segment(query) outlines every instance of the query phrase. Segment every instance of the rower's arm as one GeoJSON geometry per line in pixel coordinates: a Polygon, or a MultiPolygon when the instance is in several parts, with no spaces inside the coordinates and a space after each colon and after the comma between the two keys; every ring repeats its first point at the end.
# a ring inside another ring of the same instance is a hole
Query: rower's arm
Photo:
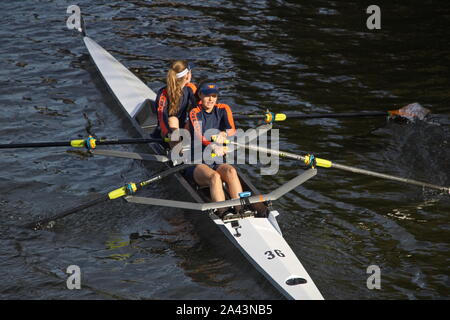
{"type": "Polygon", "coordinates": [[[221,121],[221,130],[224,130],[227,136],[231,136],[235,135],[236,131],[233,117],[231,109],[227,104],[218,104],[219,109],[220,109],[223,114],[221,121]]]}
{"type": "Polygon", "coordinates": [[[197,108],[193,108],[189,114],[189,118],[190,122],[191,130],[198,139],[201,140],[203,146],[208,146],[211,142],[204,137],[202,132],[201,130],[201,126],[199,122],[197,117],[197,113],[201,110],[197,108]]]}

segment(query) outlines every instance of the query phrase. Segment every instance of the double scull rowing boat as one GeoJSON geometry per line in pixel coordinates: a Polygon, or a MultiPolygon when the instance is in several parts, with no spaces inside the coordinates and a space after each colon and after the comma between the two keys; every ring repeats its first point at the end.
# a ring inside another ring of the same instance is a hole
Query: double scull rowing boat
{"type": "MultiPolygon", "coordinates": [[[[253,208],[249,214],[244,215],[236,215],[232,219],[224,220],[215,215],[213,209],[217,207],[231,206],[232,199],[224,203],[211,203],[208,189],[200,189],[190,183],[178,172],[173,174],[177,181],[197,203],[192,203],[130,196],[126,198],[129,202],[176,207],[205,211],[212,220],[228,238],[244,255],[283,295],[290,299],[312,299],[319,300],[323,298],[313,281],[297,257],[283,237],[276,219],[279,213],[271,207],[270,202],[296,187],[316,174],[316,169],[310,169],[269,194],[263,197],[247,177],[238,170],[238,174],[244,190],[251,192],[254,196],[250,197],[249,203],[262,202],[268,210],[264,216],[259,216],[257,210],[253,208]]],[[[94,63],[110,90],[129,119],[131,123],[143,137],[148,137],[152,128],[156,127],[157,119],[153,106],[156,94],[131,72],[91,38],[87,36],[83,28],[82,32],[84,42],[94,63]]],[[[163,159],[168,153],[161,144],[153,143],[148,145],[156,155],[163,159]]],[[[165,161],[166,165],[170,167],[170,161],[165,161]]]]}

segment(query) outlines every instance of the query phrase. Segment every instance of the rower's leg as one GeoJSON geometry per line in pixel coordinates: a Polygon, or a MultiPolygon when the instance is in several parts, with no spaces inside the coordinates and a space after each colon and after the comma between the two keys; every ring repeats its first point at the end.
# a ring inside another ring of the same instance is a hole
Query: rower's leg
{"type": "Polygon", "coordinates": [[[239,194],[243,191],[238,175],[236,170],[232,165],[228,164],[221,164],[216,170],[220,175],[221,179],[227,184],[231,198],[234,199],[239,198],[239,194]]]}
{"type": "MultiPolygon", "coordinates": [[[[218,167],[216,171],[220,174],[223,181],[227,183],[229,190],[230,196],[234,199],[239,197],[239,193],[243,192],[242,186],[238,175],[236,169],[232,165],[228,164],[223,164],[218,167]]],[[[257,212],[258,216],[263,217],[267,217],[267,207],[262,203],[256,203],[252,205],[257,212]]],[[[235,207],[235,209],[238,213],[242,209],[240,205],[235,207]]]]}
{"type": "Polygon", "coordinates": [[[225,200],[225,196],[222,184],[222,180],[220,174],[212,169],[208,166],[204,164],[199,164],[201,165],[197,165],[193,173],[193,177],[195,182],[200,186],[209,186],[211,198],[213,202],[223,201],[225,200]]]}

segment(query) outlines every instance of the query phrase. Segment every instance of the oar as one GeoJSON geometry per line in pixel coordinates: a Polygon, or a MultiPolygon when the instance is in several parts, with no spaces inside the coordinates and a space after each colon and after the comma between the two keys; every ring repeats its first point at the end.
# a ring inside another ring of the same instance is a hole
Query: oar
{"type": "Polygon", "coordinates": [[[380,116],[392,118],[397,117],[406,118],[411,120],[417,118],[421,120],[431,111],[423,107],[419,103],[413,103],[396,110],[384,111],[362,112],[340,113],[324,113],[302,114],[296,114],[274,113],[268,110],[263,114],[238,114],[233,117],[235,120],[246,119],[262,119],[267,123],[283,121],[287,119],[301,119],[324,118],[349,118],[372,117],[376,117],[380,116]]]}
{"type": "Polygon", "coordinates": [[[85,147],[89,149],[94,149],[98,145],[107,145],[130,144],[139,144],[157,142],[162,142],[162,139],[147,138],[125,139],[112,139],[98,140],[92,137],[85,139],[80,139],[67,141],[45,142],[20,143],[0,144],[0,149],[15,148],[27,148],[50,147],[59,147],[63,146],[74,147],[85,147]]]}
{"type": "Polygon", "coordinates": [[[122,187],[114,190],[105,195],[99,197],[83,204],[66,210],[53,216],[39,220],[35,222],[27,224],[23,227],[29,228],[36,229],[41,229],[47,225],[48,223],[65,217],[72,214],[93,206],[97,204],[111,200],[117,199],[125,196],[133,194],[144,187],[169,175],[173,174],[192,165],[189,164],[183,164],[166,170],[152,176],[148,179],[144,181],[137,183],[129,183],[122,187]]]}
{"type": "Polygon", "coordinates": [[[266,153],[277,155],[282,158],[286,158],[301,161],[307,165],[313,167],[317,166],[327,168],[334,168],[355,173],[396,181],[428,188],[439,190],[444,192],[450,194],[450,187],[445,187],[427,183],[405,178],[395,176],[362,169],[355,167],[338,164],[328,160],[314,157],[313,155],[307,155],[303,156],[288,152],[270,149],[251,145],[243,144],[227,140],[225,144],[235,145],[235,146],[266,153]]]}

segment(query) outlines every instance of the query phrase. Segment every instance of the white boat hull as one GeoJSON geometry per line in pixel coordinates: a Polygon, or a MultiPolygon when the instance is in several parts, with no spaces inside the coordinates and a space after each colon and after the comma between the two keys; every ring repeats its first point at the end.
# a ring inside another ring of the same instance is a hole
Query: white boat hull
{"type": "MultiPolygon", "coordinates": [[[[282,236],[275,217],[279,213],[272,211],[268,218],[262,218],[248,217],[237,220],[238,228],[233,227],[231,222],[224,223],[221,219],[213,218],[214,222],[259,271],[281,292],[289,299],[324,299],[303,266],[282,236]]],[[[139,125],[135,118],[145,100],[149,99],[154,101],[156,97],[155,93],[104,49],[89,37],[84,37],[85,44],[94,62],[110,89],[135,125],[139,125]]]]}
{"type": "Polygon", "coordinates": [[[233,227],[231,222],[224,222],[220,219],[213,220],[233,243],[247,258],[273,285],[289,299],[302,300],[322,300],[323,298],[313,281],[290,247],[277,229],[278,224],[275,227],[271,221],[276,221],[274,215],[277,211],[272,211],[268,218],[262,218],[248,217],[238,220],[239,226],[233,227]]]}

